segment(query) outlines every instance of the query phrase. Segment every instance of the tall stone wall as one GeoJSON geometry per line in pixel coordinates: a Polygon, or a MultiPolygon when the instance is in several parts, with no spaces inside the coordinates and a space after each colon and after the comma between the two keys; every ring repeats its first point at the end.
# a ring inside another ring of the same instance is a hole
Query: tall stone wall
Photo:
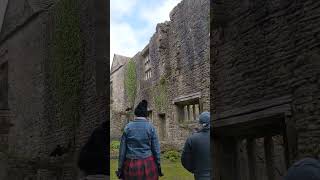
{"type": "Polygon", "coordinates": [[[110,119],[110,138],[113,139],[118,139],[120,138],[122,134],[122,130],[128,120],[126,116],[126,110],[129,106],[130,105],[126,102],[125,87],[126,64],[129,60],[130,59],[127,57],[121,56],[119,55],[115,55],[113,59],[113,62],[111,70],[110,81],[110,88],[112,92],[113,93],[110,93],[111,106],[110,119]]]}
{"type": "MultiPolygon", "coordinates": [[[[9,1],[0,37],[0,50],[2,53],[0,60],[1,63],[7,62],[8,66],[8,107],[10,114],[9,119],[14,126],[10,130],[8,147],[8,151],[6,155],[6,160],[0,160],[6,163],[6,171],[4,175],[5,179],[13,179],[17,176],[26,177],[34,177],[34,172],[29,169],[20,168],[18,164],[24,164],[14,159],[27,159],[31,160],[42,155],[45,149],[45,139],[43,135],[45,131],[46,123],[43,121],[44,117],[44,102],[43,98],[44,86],[44,73],[43,64],[46,53],[44,36],[46,35],[46,19],[48,15],[46,12],[39,14],[32,9],[27,1],[9,1]]],[[[29,167],[28,163],[20,166],[29,167]]]]}
{"type": "Polygon", "coordinates": [[[319,68],[319,47],[320,43],[318,35],[320,31],[316,28],[319,23],[319,18],[314,16],[319,10],[319,3],[312,1],[302,1],[294,2],[284,0],[280,1],[256,1],[249,3],[242,1],[235,2],[231,5],[217,2],[213,10],[214,18],[218,18],[217,23],[213,24],[213,52],[214,69],[213,73],[215,81],[213,107],[217,113],[254,103],[286,95],[292,95],[294,99],[292,106],[293,114],[299,133],[299,147],[301,154],[305,149],[310,149],[312,145],[320,140],[317,135],[316,130],[320,128],[317,124],[319,118],[318,113],[319,82],[316,80],[320,73],[319,68]],[[226,7],[229,14],[223,15],[214,13],[215,9],[221,10],[226,7]],[[219,19],[225,19],[227,24],[219,24],[219,19]],[[310,142],[312,138],[315,142],[310,142]]]}
{"type": "Polygon", "coordinates": [[[19,2],[16,6],[10,2],[9,3],[6,16],[9,20],[6,17],[1,36],[1,51],[6,53],[0,60],[8,62],[8,103],[10,112],[12,115],[10,120],[14,125],[9,136],[9,151],[18,156],[23,156],[34,157],[38,156],[41,150],[41,144],[45,143],[41,135],[42,128],[44,125],[43,120],[43,99],[44,83],[43,60],[45,57],[45,43],[43,37],[45,34],[45,21],[46,13],[39,15],[39,18],[32,18],[21,23],[27,24],[13,35],[9,34],[18,29],[18,24],[13,24],[13,22],[19,23],[21,17],[17,15],[24,9],[19,9],[17,13],[15,8],[20,7],[19,4],[25,5],[24,10],[25,14],[28,10],[31,14],[32,10],[20,0],[19,2]],[[16,21],[15,19],[20,19],[16,21]],[[11,32],[11,27],[13,28],[11,32]]]}
{"type": "Polygon", "coordinates": [[[209,47],[210,42],[209,37],[209,32],[210,28],[209,23],[209,10],[210,2],[206,0],[200,1],[183,1],[170,14],[172,21],[169,32],[169,48],[170,46],[169,57],[172,59],[167,67],[171,77],[171,90],[172,98],[181,96],[192,93],[201,92],[201,101],[203,107],[203,111],[209,111],[210,104],[209,100],[210,92],[209,86],[210,82],[209,47]]]}
{"type": "Polygon", "coordinates": [[[170,14],[170,21],[163,23],[157,25],[156,32],[151,38],[147,47],[132,58],[135,60],[137,68],[137,93],[136,104],[143,99],[146,99],[149,103],[150,110],[152,111],[152,121],[158,129],[158,134],[161,130],[161,117],[164,113],[165,125],[165,138],[161,138],[162,143],[174,145],[178,148],[181,148],[184,141],[190,134],[196,122],[182,123],[178,121],[178,114],[177,105],[173,103],[175,99],[181,97],[196,93],[201,94],[199,100],[203,111],[209,111],[210,106],[209,99],[210,95],[209,90],[210,77],[209,58],[209,1],[205,0],[184,0],[175,7],[170,14]],[[151,79],[145,80],[145,54],[149,55],[152,74],[151,79]],[[164,102],[159,104],[160,99],[156,99],[160,96],[165,99],[164,102]]]}
{"type": "Polygon", "coordinates": [[[8,100],[10,115],[10,121],[15,125],[10,129],[9,138],[9,149],[6,155],[7,179],[17,179],[28,178],[35,179],[40,178],[49,180],[58,178],[69,179],[78,179],[79,171],[76,165],[79,151],[95,128],[105,121],[110,120],[107,116],[109,109],[107,96],[109,89],[105,87],[108,82],[109,68],[107,56],[108,52],[108,2],[79,0],[71,1],[39,1],[35,0],[25,1],[14,1],[9,1],[0,37],[0,64],[8,61],[8,100]],[[68,150],[62,157],[53,157],[49,156],[58,145],[68,150]]]}
{"type": "Polygon", "coordinates": [[[287,96],[292,98],[289,111],[293,114],[289,115],[297,132],[297,154],[291,154],[290,158],[298,159],[312,154],[313,149],[320,143],[319,109],[320,85],[318,80],[320,75],[319,63],[320,59],[319,22],[319,17],[320,3],[315,1],[297,1],[279,0],[265,1],[261,0],[249,1],[234,1],[212,1],[211,48],[211,60],[213,64],[212,73],[212,90],[211,107],[217,122],[223,115],[257,103],[266,106],[269,100],[287,96]]]}

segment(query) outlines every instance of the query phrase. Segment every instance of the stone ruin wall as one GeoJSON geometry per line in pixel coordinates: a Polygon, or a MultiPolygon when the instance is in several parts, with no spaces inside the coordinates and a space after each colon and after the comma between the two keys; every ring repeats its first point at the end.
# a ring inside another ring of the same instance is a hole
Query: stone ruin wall
{"type": "Polygon", "coordinates": [[[291,107],[292,119],[295,123],[297,134],[298,151],[295,155],[296,159],[309,155],[320,142],[320,90],[320,41],[319,30],[320,20],[319,14],[320,8],[320,2],[309,0],[300,1],[278,0],[265,1],[261,0],[247,1],[249,0],[231,1],[212,1],[211,43],[212,73],[212,95],[211,100],[212,104],[211,111],[217,114],[263,101],[288,95],[292,97],[291,107]]]}
{"type": "MultiPolygon", "coordinates": [[[[25,156],[29,158],[35,158],[41,150],[45,143],[41,136],[43,124],[42,120],[44,111],[42,98],[44,86],[43,82],[44,74],[41,69],[42,61],[44,59],[43,38],[45,26],[45,13],[41,14],[39,18],[31,18],[36,12],[24,1],[10,1],[8,5],[0,37],[0,50],[2,54],[0,62],[8,62],[8,106],[11,116],[10,121],[15,125],[10,129],[8,153],[15,155],[17,157],[21,157],[25,156]],[[22,29],[18,26],[23,26],[25,22],[29,22],[22,29]],[[18,31],[14,33],[15,29],[18,31]]],[[[15,179],[10,175],[14,174],[20,179],[33,173],[31,169],[27,168],[23,170],[18,168],[18,164],[12,163],[15,160],[5,160],[8,172],[8,179],[15,179]]],[[[22,166],[28,167],[27,164],[18,163],[22,166]]],[[[9,158],[7,154],[5,158],[9,158]]]]}
{"type": "Polygon", "coordinates": [[[147,47],[133,58],[136,62],[138,83],[137,84],[138,89],[136,101],[136,104],[144,98],[149,102],[149,106],[152,111],[152,118],[153,122],[158,129],[158,135],[160,130],[160,120],[158,116],[159,113],[165,113],[166,125],[165,139],[161,139],[161,143],[165,146],[181,149],[185,140],[190,134],[196,123],[192,122],[187,124],[178,122],[177,107],[173,102],[175,98],[188,95],[195,93],[201,93],[200,102],[204,111],[209,111],[210,105],[209,101],[210,95],[209,90],[210,78],[209,59],[209,0],[184,0],[174,8],[170,14],[170,21],[163,23],[157,25],[156,32],[151,38],[147,47]],[[165,79],[167,90],[166,94],[167,100],[162,107],[156,107],[155,98],[158,94],[154,92],[161,81],[161,79],[165,79]],[[144,62],[143,54],[149,50],[149,57],[151,61],[152,75],[150,80],[145,81],[144,62]]]}
{"type": "Polygon", "coordinates": [[[57,125],[60,120],[60,116],[54,109],[54,105],[57,101],[52,79],[51,49],[54,44],[52,37],[55,31],[54,17],[58,6],[55,1],[41,1],[31,0],[27,1],[11,0],[8,5],[4,22],[0,36],[0,62],[8,61],[8,94],[8,98],[11,122],[15,125],[10,129],[8,154],[3,162],[7,161],[6,166],[8,170],[7,179],[18,179],[29,178],[33,179],[42,178],[50,180],[55,178],[76,179],[79,171],[76,166],[77,154],[82,145],[86,142],[93,129],[106,119],[109,107],[106,95],[110,91],[105,87],[108,72],[108,68],[102,69],[98,67],[109,67],[107,57],[107,46],[108,38],[103,38],[107,29],[96,25],[98,21],[105,23],[107,5],[99,6],[94,2],[83,0],[76,1],[79,5],[79,25],[76,25],[82,30],[79,36],[81,43],[81,78],[80,90],[81,100],[79,106],[81,111],[77,127],[71,131],[69,126],[57,125]],[[71,143],[70,153],[66,156],[54,158],[48,156],[58,144],[66,147],[71,143]],[[99,9],[99,13],[95,12],[100,6],[105,8],[99,9]],[[56,169],[63,168],[63,170],[56,169]]]}
{"type": "Polygon", "coordinates": [[[110,82],[112,94],[110,98],[111,99],[110,126],[110,136],[111,140],[118,140],[120,136],[121,138],[122,133],[122,129],[126,123],[127,119],[126,115],[126,111],[125,111],[127,107],[125,91],[124,83],[125,79],[125,74],[126,70],[125,65],[129,59],[130,58],[125,58],[126,60],[119,59],[117,54],[114,59],[111,71],[110,82]]]}
{"type": "Polygon", "coordinates": [[[274,0],[269,2],[256,0],[252,2],[242,0],[230,4],[224,3],[219,4],[214,4],[213,15],[213,22],[217,19],[212,28],[213,41],[212,42],[212,56],[214,63],[213,77],[215,81],[213,95],[214,93],[213,110],[217,113],[265,100],[286,95],[293,96],[292,108],[293,114],[299,133],[298,139],[299,145],[299,151],[301,155],[316,143],[320,143],[319,108],[320,103],[319,99],[320,95],[319,87],[320,63],[320,43],[319,38],[320,30],[317,28],[320,24],[320,18],[316,15],[320,8],[320,2],[310,1],[300,1],[294,2],[286,0],[274,0]],[[226,8],[227,10],[225,14],[219,13],[226,8]]]}

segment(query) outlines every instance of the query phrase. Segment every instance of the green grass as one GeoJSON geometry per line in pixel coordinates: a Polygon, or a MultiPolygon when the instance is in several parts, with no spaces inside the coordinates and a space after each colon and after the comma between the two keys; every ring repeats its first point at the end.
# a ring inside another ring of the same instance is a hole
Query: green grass
{"type": "MultiPolygon", "coordinates": [[[[162,161],[162,165],[161,163],[163,174],[164,172],[164,176],[159,179],[161,180],[194,180],[193,175],[183,168],[180,162],[181,161],[176,162],[172,162],[168,160],[161,159],[162,161]]],[[[118,164],[118,161],[114,159],[112,159],[110,163],[111,171],[110,170],[111,176],[111,180],[116,180],[118,179],[115,174],[118,164]]]]}

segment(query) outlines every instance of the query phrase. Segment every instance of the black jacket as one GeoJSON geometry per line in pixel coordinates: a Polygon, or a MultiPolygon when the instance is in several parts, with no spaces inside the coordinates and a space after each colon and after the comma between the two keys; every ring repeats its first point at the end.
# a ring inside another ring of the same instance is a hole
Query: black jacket
{"type": "Polygon", "coordinates": [[[210,130],[209,128],[205,128],[195,133],[187,139],[183,150],[181,160],[182,164],[186,169],[194,174],[196,179],[209,179],[210,177],[211,169],[212,171],[210,160],[211,155],[210,154],[210,130]]]}
{"type": "Polygon", "coordinates": [[[97,174],[110,175],[109,164],[108,140],[107,133],[107,122],[104,122],[101,126],[95,129],[88,141],[81,150],[80,153],[78,164],[79,168],[83,171],[88,175],[93,175],[97,174]]]}
{"type": "Polygon", "coordinates": [[[320,161],[319,159],[309,158],[305,158],[295,163],[290,167],[284,180],[320,180],[320,161]]]}

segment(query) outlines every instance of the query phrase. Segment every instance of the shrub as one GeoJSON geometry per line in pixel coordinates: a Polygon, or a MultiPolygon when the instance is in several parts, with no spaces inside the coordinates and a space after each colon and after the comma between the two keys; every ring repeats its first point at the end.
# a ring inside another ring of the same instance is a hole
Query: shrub
{"type": "Polygon", "coordinates": [[[164,158],[170,160],[172,162],[177,162],[180,158],[181,157],[180,153],[174,150],[169,150],[171,151],[166,151],[164,154],[164,158]]]}
{"type": "Polygon", "coordinates": [[[119,150],[120,148],[120,141],[112,141],[111,144],[111,150],[119,150]]]}

